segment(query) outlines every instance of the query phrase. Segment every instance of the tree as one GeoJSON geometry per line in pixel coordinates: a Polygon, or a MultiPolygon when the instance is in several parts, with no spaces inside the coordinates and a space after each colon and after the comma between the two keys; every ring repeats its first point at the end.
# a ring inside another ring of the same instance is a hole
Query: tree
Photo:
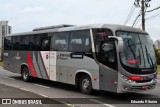
{"type": "Polygon", "coordinates": [[[156,58],[158,66],[159,64],[160,66],[160,49],[155,49],[156,58]]]}

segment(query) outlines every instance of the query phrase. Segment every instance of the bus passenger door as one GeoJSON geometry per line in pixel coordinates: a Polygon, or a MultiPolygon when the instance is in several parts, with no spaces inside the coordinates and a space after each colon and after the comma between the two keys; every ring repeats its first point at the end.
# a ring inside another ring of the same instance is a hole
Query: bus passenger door
{"type": "Polygon", "coordinates": [[[60,33],[56,33],[52,34],[55,36],[52,36],[52,40],[50,41],[52,41],[51,50],[56,51],[56,63],[55,61],[56,69],[56,81],[62,82],[63,83],[67,83],[68,81],[67,79],[68,69],[67,65],[69,56],[67,52],[68,50],[68,44],[69,36],[69,32],[58,32],[60,33]]]}
{"type": "Polygon", "coordinates": [[[100,67],[100,90],[102,90],[116,92],[117,90],[118,75],[117,68],[118,70],[117,63],[117,59],[116,50],[115,43],[114,39],[113,41],[108,40],[110,41],[106,41],[99,47],[101,48],[99,52],[97,54],[97,58],[100,63],[99,65],[100,67]]]}
{"type": "Polygon", "coordinates": [[[54,51],[50,51],[49,55],[50,67],[50,76],[49,74],[50,80],[56,81],[60,79],[59,78],[57,75],[57,71],[59,71],[55,68],[57,68],[56,65],[56,52],[54,51]]]}
{"type": "Polygon", "coordinates": [[[65,52],[57,52],[57,68],[58,66],[57,70],[58,76],[58,81],[64,83],[68,83],[68,78],[67,80],[68,72],[68,68],[66,64],[68,63],[68,54],[65,52]]]}
{"type": "Polygon", "coordinates": [[[40,71],[42,75],[43,78],[46,79],[50,79],[50,57],[49,59],[50,55],[50,50],[49,52],[50,46],[49,47],[50,42],[50,38],[49,37],[48,38],[46,34],[44,38],[43,34],[40,38],[41,44],[41,48],[40,46],[41,53],[40,51],[42,59],[43,60],[41,64],[40,65],[40,71]],[[43,64],[44,67],[42,67],[43,64]]]}
{"type": "Polygon", "coordinates": [[[68,67],[66,67],[60,66],[59,71],[60,75],[59,80],[60,78],[60,82],[64,83],[68,83],[67,79],[68,73],[68,67]]]}

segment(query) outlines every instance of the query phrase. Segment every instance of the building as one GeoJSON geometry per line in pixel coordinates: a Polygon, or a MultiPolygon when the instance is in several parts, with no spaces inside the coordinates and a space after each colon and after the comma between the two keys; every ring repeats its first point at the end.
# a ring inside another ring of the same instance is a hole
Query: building
{"type": "Polygon", "coordinates": [[[160,49],[160,40],[156,40],[155,43],[155,47],[160,49]]]}
{"type": "Polygon", "coordinates": [[[0,21],[0,57],[1,59],[1,55],[4,45],[4,39],[5,35],[12,33],[11,32],[11,26],[8,25],[8,21],[0,21]]]}

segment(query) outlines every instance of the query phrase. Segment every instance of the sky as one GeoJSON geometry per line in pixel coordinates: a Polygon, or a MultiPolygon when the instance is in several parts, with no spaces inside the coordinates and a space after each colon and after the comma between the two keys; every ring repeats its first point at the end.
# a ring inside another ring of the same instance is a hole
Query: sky
{"type": "MultiPolygon", "coordinates": [[[[135,0],[0,0],[0,21],[5,20],[9,21],[9,25],[12,26],[12,33],[26,32],[38,27],[50,26],[62,24],[82,25],[99,23],[114,24],[118,24],[123,25],[132,7],[135,0]]],[[[154,41],[158,39],[160,39],[160,17],[155,17],[157,18],[151,19],[146,21],[146,30],[150,35],[153,40],[154,41]]],[[[133,23],[140,10],[140,8],[135,8],[135,10],[132,16],[126,25],[131,26],[133,23]]],[[[150,7],[146,10],[150,10],[160,6],[160,0],[151,0],[150,5],[150,7]]],[[[150,13],[147,13],[145,17],[148,18],[158,14],[160,14],[160,9],[150,13]]],[[[141,18],[136,25],[135,27],[140,28],[141,28],[141,18]]]]}

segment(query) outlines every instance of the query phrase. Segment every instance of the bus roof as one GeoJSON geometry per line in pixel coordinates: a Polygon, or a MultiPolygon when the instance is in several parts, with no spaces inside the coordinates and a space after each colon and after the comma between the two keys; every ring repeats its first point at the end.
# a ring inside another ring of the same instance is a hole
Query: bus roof
{"type": "Polygon", "coordinates": [[[88,25],[84,25],[74,26],[64,27],[58,28],[48,29],[35,31],[20,33],[18,33],[6,35],[6,37],[9,36],[17,36],[30,35],[46,33],[59,32],[71,31],[80,30],[91,29],[106,28],[112,30],[114,32],[118,30],[127,31],[141,33],[148,34],[148,33],[140,29],[135,28],[128,26],[123,25],[109,24],[92,24],[88,25]]]}

